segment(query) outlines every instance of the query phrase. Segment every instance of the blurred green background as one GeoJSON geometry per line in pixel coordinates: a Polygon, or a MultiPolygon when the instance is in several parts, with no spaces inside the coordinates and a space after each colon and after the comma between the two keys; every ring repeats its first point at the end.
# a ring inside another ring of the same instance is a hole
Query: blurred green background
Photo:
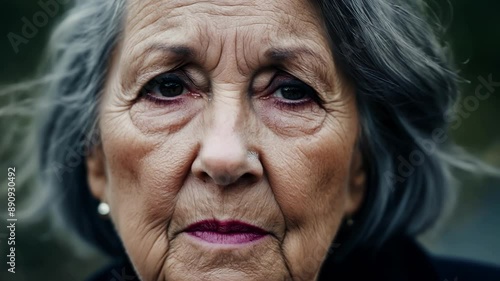
{"type": "MultiPolygon", "coordinates": [[[[457,207],[453,215],[438,229],[426,235],[420,239],[432,252],[460,257],[471,258],[500,265],[500,181],[490,178],[473,178],[460,176],[462,183],[457,207]]],[[[461,70],[461,76],[471,82],[462,84],[464,98],[473,94],[481,82],[481,78],[500,82],[500,21],[498,15],[500,8],[500,1],[486,0],[460,0],[454,1],[436,0],[429,3],[447,29],[446,39],[453,51],[456,63],[461,70]]],[[[103,265],[107,260],[93,252],[78,253],[52,234],[48,222],[29,224],[18,221],[16,232],[16,275],[7,272],[6,221],[0,223],[0,280],[84,280],[87,275],[103,265]]],[[[24,24],[23,17],[31,21],[36,13],[42,10],[36,0],[22,0],[10,1],[2,0],[0,12],[0,85],[7,85],[33,77],[37,69],[48,34],[63,12],[64,5],[60,5],[61,10],[53,16],[49,16],[46,24],[39,29],[35,36],[19,46],[19,52],[15,52],[8,38],[10,32],[20,34],[24,24]]],[[[461,119],[463,123],[458,128],[451,131],[457,142],[489,163],[500,166],[500,87],[491,89],[491,96],[479,103],[476,110],[468,111],[469,115],[461,119]]],[[[4,183],[12,149],[2,146],[0,153],[0,182],[4,183]]],[[[4,190],[7,186],[1,185],[0,214],[5,215],[7,201],[4,190]]],[[[18,123],[5,117],[0,122],[0,130],[18,123]]],[[[29,195],[25,189],[17,193],[18,200],[29,195]]],[[[0,103],[7,101],[0,97],[0,103]]]]}

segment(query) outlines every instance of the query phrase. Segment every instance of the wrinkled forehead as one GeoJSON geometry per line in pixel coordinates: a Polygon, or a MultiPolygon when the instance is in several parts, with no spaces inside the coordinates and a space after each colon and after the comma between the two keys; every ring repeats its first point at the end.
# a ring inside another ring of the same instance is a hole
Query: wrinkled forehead
{"type": "Polygon", "coordinates": [[[139,50],[155,41],[153,44],[189,45],[193,49],[199,49],[206,55],[212,52],[222,52],[221,47],[258,52],[270,46],[289,47],[305,46],[315,53],[324,53],[325,60],[329,60],[329,49],[324,29],[318,12],[310,1],[304,0],[279,0],[275,1],[263,0],[250,1],[232,0],[215,0],[211,1],[187,0],[130,0],[128,4],[125,31],[125,48],[139,50]]]}
{"type": "Polygon", "coordinates": [[[252,1],[244,0],[209,0],[205,1],[193,0],[129,0],[128,5],[128,22],[130,27],[143,28],[145,24],[148,25],[160,19],[165,20],[171,24],[176,25],[181,25],[186,22],[191,23],[195,22],[208,24],[220,30],[224,29],[255,25],[268,25],[279,26],[290,30],[307,28],[304,24],[310,24],[315,25],[318,18],[317,11],[309,0],[256,0],[252,1]]]}

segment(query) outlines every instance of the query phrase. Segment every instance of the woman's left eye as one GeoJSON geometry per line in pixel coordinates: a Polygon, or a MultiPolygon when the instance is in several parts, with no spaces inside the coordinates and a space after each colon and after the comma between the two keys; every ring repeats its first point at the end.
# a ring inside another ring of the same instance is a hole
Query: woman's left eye
{"type": "Polygon", "coordinates": [[[293,101],[302,100],[305,98],[308,98],[308,94],[305,90],[300,87],[294,86],[284,86],[280,88],[275,92],[275,96],[282,99],[289,100],[293,101]]]}
{"type": "Polygon", "coordinates": [[[278,107],[283,109],[298,110],[302,107],[307,106],[314,104],[321,106],[323,105],[323,102],[319,95],[313,88],[306,84],[298,80],[284,80],[279,78],[271,84],[275,84],[274,88],[276,89],[269,97],[273,98],[275,103],[278,107]]]}

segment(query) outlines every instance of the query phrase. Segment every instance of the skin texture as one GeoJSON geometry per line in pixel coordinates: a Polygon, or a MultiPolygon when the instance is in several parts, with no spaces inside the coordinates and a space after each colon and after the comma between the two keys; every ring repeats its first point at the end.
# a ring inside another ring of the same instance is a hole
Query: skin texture
{"type": "Polygon", "coordinates": [[[305,1],[159,1],[131,0],[128,5],[123,37],[112,60],[111,69],[101,101],[98,125],[102,135],[102,145],[94,149],[87,159],[89,185],[93,196],[111,205],[110,217],[141,280],[315,280],[343,218],[354,213],[361,204],[364,192],[365,174],[357,144],[359,132],[358,116],[353,88],[343,82],[335,66],[323,25],[316,10],[305,1]],[[202,243],[182,231],[189,225],[204,219],[237,220],[258,226],[272,234],[254,243],[241,246],[202,243]],[[146,98],[141,88],[163,73],[175,73],[187,82],[182,94],[163,102],[146,98]],[[322,106],[312,100],[301,106],[289,108],[279,104],[290,102],[279,88],[281,81],[303,81],[312,88],[326,103],[322,106]]]}

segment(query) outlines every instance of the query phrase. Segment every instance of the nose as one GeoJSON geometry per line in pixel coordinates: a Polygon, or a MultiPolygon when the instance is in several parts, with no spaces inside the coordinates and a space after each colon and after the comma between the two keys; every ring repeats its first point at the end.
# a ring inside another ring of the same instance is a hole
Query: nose
{"type": "Polygon", "coordinates": [[[258,152],[249,148],[248,138],[245,138],[246,122],[248,118],[243,111],[237,109],[238,105],[229,105],[226,103],[211,111],[210,117],[204,120],[211,120],[205,124],[203,138],[200,142],[200,149],[192,165],[192,173],[198,178],[206,182],[211,181],[219,186],[227,186],[233,184],[249,184],[257,181],[263,176],[263,168],[260,162],[258,152]]]}

